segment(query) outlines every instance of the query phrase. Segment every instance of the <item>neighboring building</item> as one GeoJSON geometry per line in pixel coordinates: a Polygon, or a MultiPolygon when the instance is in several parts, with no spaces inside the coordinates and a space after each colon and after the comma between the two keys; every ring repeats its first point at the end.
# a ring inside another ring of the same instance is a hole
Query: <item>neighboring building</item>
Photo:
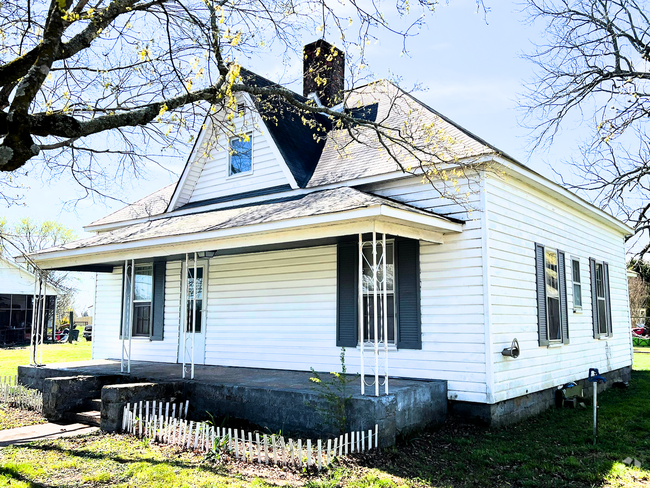
{"type": "MultiPolygon", "coordinates": [[[[360,343],[374,340],[373,315],[388,310],[389,376],[447,380],[449,398],[458,409],[497,421],[533,413],[551,404],[556,387],[585,378],[592,366],[614,378],[628,378],[632,360],[624,237],[634,232],[628,226],[494,148],[389,83],[379,82],[354,90],[347,109],[377,121],[387,115],[392,102],[397,101],[396,125],[418,110],[453,138],[457,158],[477,163],[477,179],[458,177],[462,193],[473,183],[481,189],[469,195],[475,212],[440,196],[441,181],[423,185],[421,177],[403,173],[384,152],[347,140],[344,132],[330,129],[325,138],[313,133],[312,122],[328,127],[327,119],[309,114],[304,122],[284,101],[244,97],[235,119],[238,129],[249,134],[247,138],[230,138],[207,123],[179,181],[86,227],[98,235],[32,255],[42,268],[97,272],[92,358],[121,358],[121,325],[133,304],[132,360],[182,362],[184,351],[182,341],[194,303],[191,290],[196,283],[195,363],[202,364],[295,370],[335,371],[339,366],[340,347],[346,346],[348,371],[360,372],[360,343]],[[372,232],[387,233],[387,294],[374,309],[371,267],[360,266],[359,235],[363,235],[363,261],[372,259],[372,232]],[[521,352],[517,359],[501,354],[517,338],[521,352]],[[123,291],[130,288],[131,272],[135,277],[134,301],[123,291]],[[192,260],[194,251],[199,253],[196,277],[192,260]]],[[[246,71],[247,81],[267,86],[271,82],[246,71]]]]}
{"type": "MultiPolygon", "coordinates": [[[[0,256],[0,345],[29,342],[32,328],[32,320],[35,285],[35,279],[34,274],[4,256],[0,256]]],[[[45,308],[46,330],[51,334],[56,314],[56,302],[58,290],[51,286],[47,286],[45,308]]]]}

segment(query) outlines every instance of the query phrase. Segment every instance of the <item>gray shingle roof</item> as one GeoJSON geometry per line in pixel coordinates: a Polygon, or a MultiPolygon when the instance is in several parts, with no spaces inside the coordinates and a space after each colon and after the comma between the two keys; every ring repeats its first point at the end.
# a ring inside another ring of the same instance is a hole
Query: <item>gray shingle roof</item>
{"type": "Polygon", "coordinates": [[[145,218],[161,214],[165,212],[173,194],[176,184],[176,182],[155,192],[102,218],[91,223],[88,227],[116,223],[136,219],[145,218]]]}
{"type": "MultiPolygon", "coordinates": [[[[348,109],[377,106],[375,121],[405,133],[406,137],[430,149],[434,147],[440,161],[452,161],[456,158],[474,157],[499,151],[453,123],[391,83],[383,80],[353,90],[346,102],[348,109]]],[[[389,173],[400,170],[399,166],[383,147],[372,128],[361,128],[353,133],[360,142],[355,141],[346,130],[334,130],[329,132],[327,141],[315,170],[307,186],[311,188],[371,176],[389,173]]],[[[416,166],[418,161],[405,150],[393,146],[392,150],[397,154],[403,167],[416,166]]]]}
{"type": "Polygon", "coordinates": [[[144,223],[135,224],[102,233],[92,237],[75,241],[59,247],[44,250],[40,254],[56,251],[77,249],[112,244],[133,242],[147,239],[174,236],[189,235],[212,231],[280,221],[305,217],[329,214],[381,205],[406,210],[423,215],[440,217],[451,222],[455,221],[411,206],[373,195],[348,187],[340,187],[335,189],[319,191],[298,196],[294,198],[272,201],[262,204],[235,207],[200,213],[155,219],[144,223]]]}

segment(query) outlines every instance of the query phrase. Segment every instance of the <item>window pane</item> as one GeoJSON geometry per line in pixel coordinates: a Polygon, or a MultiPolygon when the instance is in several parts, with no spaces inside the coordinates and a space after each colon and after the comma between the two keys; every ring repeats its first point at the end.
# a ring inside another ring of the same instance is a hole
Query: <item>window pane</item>
{"type": "Polygon", "coordinates": [[[0,310],[0,329],[5,328],[9,328],[10,324],[10,311],[8,310],[0,310]]]}
{"type": "Polygon", "coordinates": [[[25,310],[26,306],[26,296],[24,295],[13,295],[12,298],[12,309],[15,310],[25,310]]]}
{"type": "MultiPolygon", "coordinates": [[[[198,299],[196,301],[195,329],[196,333],[201,333],[202,329],[202,300],[198,299]]],[[[188,300],[187,305],[186,315],[188,318],[186,332],[192,332],[192,324],[191,320],[193,308],[193,302],[190,300],[188,300]]]]}
{"type": "Polygon", "coordinates": [[[604,298],[604,294],[603,273],[603,269],[602,264],[596,264],[596,285],[597,297],[600,298],[604,298]]]}
{"type": "MultiPolygon", "coordinates": [[[[373,295],[366,295],[363,300],[364,312],[364,337],[366,341],[374,341],[374,318],[373,295]]],[[[395,343],[395,322],[394,295],[390,294],[387,298],[388,311],[387,315],[388,329],[388,343],[395,343]]],[[[383,342],[384,335],[383,324],[383,300],[381,296],[378,296],[378,312],[379,310],[378,320],[379,341],[383,342]]]]}
{"type": "Polygon", "coordinates": [[[230,175],[248,172],[252,170],[252,137],[249,135],[244,138],[237,137],[230,139],[230,175]]]}
{"type": "Polygon", "coordinates": [[[203,283],[203,267],[197,267],[197,280],[194,279],[194,271],[193,267],[188,270],[189,292],[188,299],[194,298],[194,291],[196,287],[196,296],[197,300],[202,299],[203,283]]]}
{"type": "Polygon", "coordinates": [[[607,334],[606,311],[606,305],[604,299],[598,299],[598,327],[599,333],[603,334],[607,334]]]}
{"type": "Polygon", "coordinates": [[[5,294],[1,295],[0,296],[0,309],[9,309],[11,306],[11,295],[5,294]]]}
{"type": "Polygon", "coordinates": [[[572,281],[575,283],[581,283],[580,274],[580,265],[579,261],[576,260],[572,260],[572,281]]]}
{"type": "Polygon", "coordinates": [[[11,322],[10,326],[13,328],[26,328],[26,314],[24,310],[13,310],[11,313],[11,322]]]}
{"type": "Polygon", "coordinates": [[[133,336],[150,336],[150,315],[151,307],[150,303],[134,303],[134,315],[133,336]]]}
{"type": "Polygon", "coordinates": [[[135,294],[134,299],[137,301],[150,301],[152,297],[153,269],[153,265],[149,264],[145,265],[137,265],[135,272],[135,294]]]}
{"type": "MultiPolygon", "coordinates": [[[[373,260],[372,243],[364,243],[363,252],[363,293],[369,293],[374,291],[373,275],[372,270],[373,260]]],[[[386,248],[387,252],[387,259],[386,263],[387,279],[386,284],[388,292],[394,292],[394,246],[392,242],[387,242],[386,248]]],[[[384,268],[381,260],[383,243],[377,242],[377,262],[378,270],[377,274],[378,286],[378,292],[383,290],[384,268]]]]}
{"type": "Polygon", "coordinates": [[[560,315],[559,298],[547,297],[548,330],[549,340],[557,340],[561,339],[560,330],[560,315]]]}
{"type": "Polygon", "coordinates": [[[581,285],[577,283],[574,283],[573,285],[574,307],[582,307],[581,289],[581,285]]]}
{"type": "Polygon", "coordinates": [[[557,253],[555,250],[545,249],[545,273],[547,297],[559,298],[558,276],[557,253]]]}

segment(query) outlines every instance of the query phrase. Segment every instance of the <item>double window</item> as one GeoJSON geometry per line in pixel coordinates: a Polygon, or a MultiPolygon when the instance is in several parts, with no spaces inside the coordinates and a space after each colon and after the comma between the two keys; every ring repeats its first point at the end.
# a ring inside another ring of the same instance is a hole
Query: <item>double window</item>
{"type": "Polygon", "coordinates": [[[609,270],[608,262],[599,262],[590,257],[591,284],[592,300],[592,315],[594,338],[600,338],[612,336],[611,302],[610,297],[609,270]]]}
{"type": "Polygon", "coordinates": [[[569,343],[569,337],[566,290],[565,254],[561,251],[536,243],[536,260],[538,319],[538,332],[539,344],[543,346],[555,343],[569,343]]]}
{"type": "Polygon", "coordinates": [[[252,167],[253,161],[252,154],[253,150],[252,145],[252,133],[248,133],[243,135],[230,138],[229,143],[229,176],[244,174],[252,172],[252,167]]]}

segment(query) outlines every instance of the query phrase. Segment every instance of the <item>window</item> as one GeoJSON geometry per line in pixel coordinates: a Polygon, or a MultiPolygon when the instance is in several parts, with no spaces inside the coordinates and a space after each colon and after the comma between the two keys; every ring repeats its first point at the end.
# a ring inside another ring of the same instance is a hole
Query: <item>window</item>
{"type": "Polygon", "coordinates": [[[545,277],[546,287],[548,340],[551,341],[557,341],[561,340],[560,296],[559,291],[558,262],[558,251],[546,248],[545,251],[545,277]]]}
{"type": "MultiPolygon", "coordinates": [[[[388,330],[388,343],[395,343],[395,306],[394,263],[394,241],[386,241],[386,286],[387,302],[385,306],[383,296],[384,267],[381,261],[383,243],[378,241],[376,246],[378,271],[377,275],[377,300],[379,341],[384,342],[384,320],[385,308],[388,330]]],[[[373,255],[372,242],[363,243],[363,286],[362,290],[363,296],[363,308],[364,338],[366,342],[374,342],[374,284],[372,268],[373,262],[373,255]]]]}
{"type": "Polygon", "coordinates": [[[593,320],[594,338],[608,337],[612,335],[611,309],[609,281],[609,267],[607,262],[598,262],[590,258],[592,304],[592,314],[593,320]]]}
{"type": "Polygon", "coordinates": [[[248,133],[243,136],[234,137],[229,140],[229,174],[232,175],[248,173],[252,171],[252,133],[248,133]]]}
{"type": "Polygon", "coordinates": [[[572,272],[573,294],[573,301],[574,311],[578,311],[582,310],[582,292],[581,285],[580,262],[578,259],[573,258],[571,261],[572,265],[572,272]]]}
{"type": "Polygon", "coordinates": [[[535,245],[538,318],[538,333],[540,347],[555,343],[569,344],[568,314],[567,309],[565,256],[564,252],[538,244],[535,245]]]}
{"type": "Polygon", "coordinates": [[[134,305],[133,328],[133,336],[150,336],[151,330],[151,310],[153,290],[153,264],[136,265],[135,270],[134,305]]]}
{"type": "Polygon", "coordinates": [[[166,272],[166,261],[156,261],[152,263],[134,263],[130,261],[123,267],[123,287],[120,338],[137,337],[146,337],[153,341],[162,341],[164,333],[165,276],[166,272]],[[124,334],[129,329],[130,333],[124,334]]]}
{"type": "Polygon", "coordinates": [[[203,287],[203,275],[204,271],[203,267],[197,267],[196,272],[197,279],[194,279],[194,268],[190,267],[188,270],[188,294],[186,302],[186,316],[188,319],[186,322],[187,332],[192,332],[192,322],[191,320],[193,308],[194,310],[193,300],[196,293],[196,299],[195,332],[200,334],[202,330],[202,309],[203,287]]]}

